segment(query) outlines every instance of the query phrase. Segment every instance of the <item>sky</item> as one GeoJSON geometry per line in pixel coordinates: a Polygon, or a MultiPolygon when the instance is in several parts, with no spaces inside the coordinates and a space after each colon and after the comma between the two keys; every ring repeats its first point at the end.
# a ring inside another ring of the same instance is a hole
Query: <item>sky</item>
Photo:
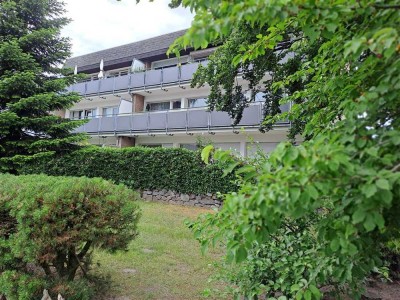
{"type": "Polygon", "coordinates": [[[149,38],[159,35],[187,28],[189,27],[193,16],[190,11],[182,8],[172,9],[168,7],[169,0],[157,0],[150,2],[147,0],[142,0],[138,5],[135,0],[64,0],[67,11],[66,16],[73,20],[62,31],[62,35],[71,38],[73,57],[149,38]]]}

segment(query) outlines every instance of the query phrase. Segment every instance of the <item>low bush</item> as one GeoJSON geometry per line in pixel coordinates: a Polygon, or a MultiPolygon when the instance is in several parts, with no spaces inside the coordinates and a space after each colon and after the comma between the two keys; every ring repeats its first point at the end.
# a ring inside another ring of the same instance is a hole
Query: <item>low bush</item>
{"type": "MultiPolygon", "coordinates": [[[[101,248],[112,251],[126,248],[127,244],[137,236],[137,222],[140,214],[136,202],[137,196],[135,192],[122,185],[116,185],[99,178],[52,177],[44,175],[36,175],[16,176],[0,173],[0,290],[9,300],[18,299],[38,299],[43,289],[56,290],[55,281],[59,286],[63,281],[69,287],[76,276],[79,268],[84,276],[90,265],[90,254],[95,247],[101,248]]],[[[74,297],[73,293],[79,293],[89,295],[89,291],[83,291],[71,290],[71,294],[62,295],[69,298],[74,297]]]]}
{"type": "Polygon", "coordinates": [[[133,189],[165,189],[183,193],[189,193],[200,194],[221,192],[223,193],[235,190],[236,186],[232,183],[234,176],[230,175],[222,178],[223,172],[218,165],[207,165],[201,160],[200,153],[178,148],[152,148],[136,147],[119,149],[108,148],[89,147],[64,156],[52,157],[44,157],[24,166],[19,172],[27,174],[43,173],[56,176],[76,176],[101,177],[118,183],[122,183],[133,189]]]}

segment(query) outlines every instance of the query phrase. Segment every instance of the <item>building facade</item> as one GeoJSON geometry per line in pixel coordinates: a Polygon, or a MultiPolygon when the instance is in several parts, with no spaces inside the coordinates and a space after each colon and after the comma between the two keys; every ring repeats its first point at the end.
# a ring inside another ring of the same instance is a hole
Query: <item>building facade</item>
{"type": "MultiPolygon", "coordinates": [[[[191,88],[190,83],[192,76],[199,66],[207,64],[207,58],[216,48],[194,51],[190,49],[182,52],[180,58],[168,58],[166,52],[173,41],[185,32],[179,31],[149,39],[68,59],[65,66],[74,69],[76,74],[87,73],[87,79],[68,87],[69,91],[78,92],[82,97],[81,101],[68,110],[61,112],[62,116],[73,119],[89,119],[88,123],[78,128],[76,132],[88,132],[92,144],[122,147],[139,145],[151,147],[178,147],[195,149],[198,144],[211,142],[217,147],[224,149],[231,149],[244,156],[250,155],[258,149],[268,152],[275,148],[278,142],[286,139],[289,122],[282,122],[276,125],[274,129],[266,133],[261,133],[258,129],[263,113],[263,103],[262,92],[256,96],[256,102],[245,109],[242,120],[237,126],[233,127],[231,118],[226,112],[209,111],[206,106],[209,87],[191,88]]],[[[246,88],[246,83],[239,75],[237,81],[246,88]]],[[[289,109],[288,104],[281,109],[289,109]]]]}

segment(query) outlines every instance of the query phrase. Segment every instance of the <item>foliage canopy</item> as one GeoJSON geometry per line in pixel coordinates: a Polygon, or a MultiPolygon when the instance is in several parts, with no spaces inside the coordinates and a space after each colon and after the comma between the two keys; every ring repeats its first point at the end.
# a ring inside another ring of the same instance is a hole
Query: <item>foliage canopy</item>
{"type": "MultiPolygon", "coordinates": [[[[264,1],[260,0],[230,1],[183,0],[171,3],[190,7],[196,14],[189,31],[175,43],[176,50],[183,46],[205,47],[210,43],[226,42],[211,59],[210,64],[196,75],[195,84],[209,83],[215,96],[210,103],[211,107],[230,111],[232,116],[240,118],[240,109],[248,104],[234,84],[234,79],[240,67],[250,80],[250,89],[262,83],[268,90],[266,97],[267,114],[263,126],[270,126],[279,118],[289,117],[295,126],[290,133],[292,138],[300,133],[307,141],[298,146],[282,142],[267,160],[258,162],[257,166],[245,166],[236,173],[243,179],[239,193],[227,194],[223,210],[194,225],[194,230],[204,246],[219,239],[227,242],[228,258],[237,262],[252,258],[255,250],[261,253],[270,250],[279,255],[271,243],[276,237],[284,246],[288,237],[287,226],[292,233],[299,234],[300,220],[315,220],[308,225],[307,233],[315,233],[315,243],[304,243],[303,249],[294,248],[294,253],[311,253],[316,264],[309,264],[306,271],[300,272],[302,264],[286,265],[297,276],[286,278],[278,273],[265,273],[272,283],[257,286],[272,299],[278,290],[282,298],[317,299],[322,296],[315,287],[332,284],[337,287],[348,287],[358,295],[360,284],[365,277],[382,266],[380,247],[387,242],[399,238],[400,188],[400,117],[400,36],[400,6],[394,1],[264,1]],[[290,100],[293,105],[289,114],[280,114],[277,106],[290,100]],[[270,71],[272,78],[266,82],[256,82],[262,79],[257,73],[270,71]],[[283,46],[283,53],[275,51],[283,46]],[[317,211],[318,219],[313,217],[317,211]]],[[[215,158],[233,165],[238,164],[229,154],[218,152],[215,158]]],[[[254,289],[240,291],[254,297],[254,289]]],[[[266,257],[262,253],[259,262],[266,257]]]]}

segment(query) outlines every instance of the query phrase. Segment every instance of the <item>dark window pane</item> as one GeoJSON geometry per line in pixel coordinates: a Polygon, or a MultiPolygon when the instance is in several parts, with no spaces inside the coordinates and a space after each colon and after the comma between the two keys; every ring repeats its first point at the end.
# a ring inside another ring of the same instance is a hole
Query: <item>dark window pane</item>
{"type": "Polygon", "coordinates": [[[173,104],[173,109],[180,109],[181,107],[181,101],[174,101],[173,104]]]}

